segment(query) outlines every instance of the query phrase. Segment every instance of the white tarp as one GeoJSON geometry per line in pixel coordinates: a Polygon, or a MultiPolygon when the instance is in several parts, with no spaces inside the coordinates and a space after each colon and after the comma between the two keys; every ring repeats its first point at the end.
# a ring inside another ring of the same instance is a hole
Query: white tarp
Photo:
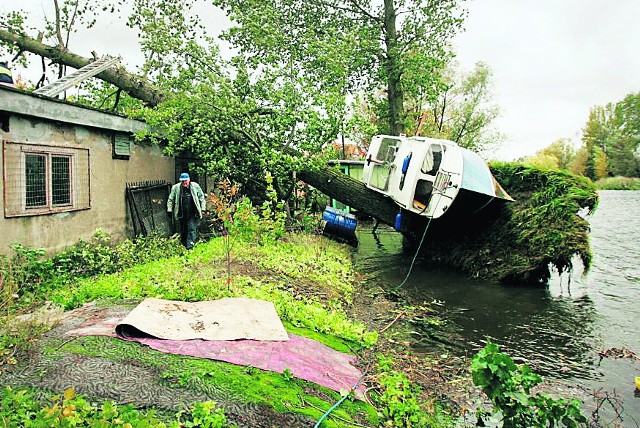
{"type": "Polygon", "coordinates": [[[157,338],[177,340],[202,339],[207,340],[233,340],[242,339],[284,341],[289,338],[275,310],[273,303],[265,301],[246,298],[223,298],[215,301],[187,302],[148,298],[142,302],[128,314],[116,328],[117,332],[124,336],[149,335],[157,338]]]}

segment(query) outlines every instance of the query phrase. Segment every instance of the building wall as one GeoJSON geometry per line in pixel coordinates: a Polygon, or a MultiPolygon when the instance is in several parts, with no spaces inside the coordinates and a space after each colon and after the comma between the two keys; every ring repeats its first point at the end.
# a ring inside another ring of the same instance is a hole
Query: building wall
{"type": "Polygon", "coordinates": [[[113,159],[112,136],[115,131],[36,118],[9,113],[8,130],[0,130],[0,138],[3,142],[2,162],[4,169],[2,178],[4,191],[0,203],[0,253],[11,253],[10,246],[14,241],[33,248],[45,248],[51,255],[76,242],[81,238],[89,239],[99,227],[110,235],[116,242],[133,233],[125,197],[126,183],[153,180],[174,181],[175,159],[163,156],[160,147],[133,143],[129,159],[113,159]],[[6,146],[4,142],[23,143],[52,147],[89,149],[89,175],[90,207],[86,209],[36,215],[9,217],[5,215],[5,199],[7,195],[7,184],[5,180],[12,167],[5,164],[6,146]]]}

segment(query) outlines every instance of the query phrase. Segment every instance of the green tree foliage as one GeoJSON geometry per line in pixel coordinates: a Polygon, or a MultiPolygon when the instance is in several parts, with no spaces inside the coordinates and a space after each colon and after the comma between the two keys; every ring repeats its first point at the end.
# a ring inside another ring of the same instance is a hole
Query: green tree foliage
{"type": "Polygon", "coordinates": [[[525,162],[534,166],[541,168],[570,169],[576,156],[576,151],[569,139],[559,139],[548,146],[538,151],[535,155],[525,158],[525,162]]]}
{"type": "Polygon", "coordinates": [[[639,93],[627,95],[623,100],[615,105],[613,122],[615,130],[612,137],[608,140],[607,153],[609,159],[608,172],[610,176],[623,176],[636,177],[640,176],[640,154],[639,150],[640,138],[640,91],[639,93]]]}
{"type": "Polygon", "coordinates": [[[610,104],[606,108],[598,106],[591,109],[588,121],[583,130],[583,135],[582,139],[584,143],[584,147],[586,154],[586,162],[584,171],[584,175],[593,180],[599,179],[596,166],[596,157],[601,153],[606,153],[608,141],[613,133],[611,125],[613,114],[610,104]]]}
{"type": "Polygon", "coordinates": [[[491,94],[491,70],[485,63],[477,63],[474,70],[466,74],[458,75],[453,68],[453,64],[450,65],[443,77],[443,85],[436,89],[437,98],[431,102],[426,99],[416,102],[416,112],[423,111],[425,124],[420,135],[440,137],[456,142],[462,146],[473,150],[480,151],[491,148],[501,141],[501,136],[491,130],[491,123],[497,118],[499,111],[497,107],[490,104],[491,94]]]}
{"type": "MultiPolygon", "coordinates": [[[[236,25],[224,34],[239,53],[230,61],[222,61],[214,39],[208,35],[199,14],[193,10],[198,0],[189,0],[176,4],[163,0],[120,0],[114,4],[100,3],[83,12],[92,25],[88,15],[101,9],[121,14],[129,27],[136,31],[145,61],[140,70],[145,83],[160,89],[164,102],[152,109],[146,109],[124,97],[114,87],[95,85],[81,101],[128,113],[144,119],[151,125],[153,131],[141,136],[166,144],[168,154],[186,153],[202,157],[206,169],[219,179],[226,178],[243,186],[243,193],[265,195],[266,184],[263,177],[270,173],[278,196],[284,199],[290,191],[289,181],[290,171],[308,163],[303,153],[316,154],[336,137],[345,124],[347,97],[362,89],[366,95],[382,90],[387,92],[387,102],[381,104],[378,116],[387,119],[387,129],[394,133],[404,132],[404,92],[411,94],[419,88],[433,88],[439,78],[437,71],[448,57],[447,42],[460,27],[465,13],[458,9],[458,0],[431,2],[425,0],[385,1],[382,6],[363,1],[339,1],[303,2],[291,0],[273,2],[214,0],[213,4],[222,8],[236,25]]],[[[62,14],[44,37],[56,45],[55,28],[66,28],[62,14]]],[[[11,19],[12,28],[21,33],[25,31],[20,13],[11,19]]],[[[56,8],[69,16],[75,8],[56,8]]],[[[71,6],[82,0],[64,0],[71,6]]]]}
{"type": "Polygon", "coordinates": [[[640,154],[638,147],[640,140],[640,93],[626,95],[624,100],[617,103],[610,103],[605,106],[596,106],[591,109],[589,118],[583,130],[583,144],[581,156],[582,161],[577,164],[575,170],[594,180],[608,176],[624,176],[635,177],[640,176],[640,154]]]}
{"type": "Polygon", "coordinates": [[[398,134],[405,130],[404,92],[416,91],[418,87],[429,88],[437,78],[437,71],[447,57],[447,41],[459,30],[465,13],[458,9],[458,0],[431,2],[420,0],[385,0],[381,5],[365,0],[326,0],[314,2],[295,0],[280,0],[273,2],[234,0],[215,0],[214,4],[224,9],[236,24],[225,36],[256,66],[285,75],[292,73],[300,79],[315,82],[325,92],[344,95],[357,89],[366,89],[369,96],[379,90],[386,91],[385,102],[378,111],[388,124],[387,132],[398,134]]]}

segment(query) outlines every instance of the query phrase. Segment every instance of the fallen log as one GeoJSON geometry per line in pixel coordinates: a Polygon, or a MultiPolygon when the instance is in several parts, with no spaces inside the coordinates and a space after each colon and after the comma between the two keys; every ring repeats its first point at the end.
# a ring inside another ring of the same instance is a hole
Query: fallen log
{"type": "MultiPolygon", "coordinates": [[[[472,277],[493,280],[510,284],[546,284],[554,269],[561,273],[573,270],[577,258],[588,270],[592,257],[588,241],[589,223],[579,212],[592,212],[597,208],[598,197],[595,187],[589,179],[558,170],[545,170],[516,163],[492,163],[492,173],[515,201],[495,203],[473,216],[444,217],[431,221],[405,211],[401,232],[407,241],[406,248],[415,251],[423,233],[427,229],[421,252],[421,263],[451,267],[472,277]]],[[[303,171],[298,174],[303,180],[330,196],[391,226],[400,208],[390,199],[369,189],[363,184],[331,168],[303,171]]]]}
{"type": "MultiPolygon", "coordinates": [[[[81,56],[58,46],[53,46],[45,44],[34,38],[24,35],[18,35],[4,29],[0,29],[0,40],[17,45],[23,51],[30,52],[48,58],[56,63],[79,69],[91,63],[94,59],[81,56]]],[[[126,92],[133,97],[141,100],[146,104],[150,106],[154,106],[160,103],[164,99],[164,95],[154,87],[150,85],[142,78],[126,71],[123,67],[117,67],[99,73],[96,77],[112,84],[126,92]]]]}
{"type": "MultiPolygon", "coordinates": [[[[546,284],[553,267],[560,272],[572,270],[574,257],[578,257],[588,270],[591,260],[588,239],[589,223],[577,213],[582,209],[590,211],[596,209],[598,198],[594,185],[587,179],[560,171],[543,170],[514,163],[498,163],[491,165],[493,174],[503,187],[516,201],[512,203],[494,204],[477,215],[466,218],[444,217],[429,224],[422,251],[424,263],[446,265],[466,273],[471,277],[490,279],[508,283],[529,283],[546,284]]],[[[399,208],[391,199],[368,188],[362,183],[342,174],[337,168],[323,167],[297,172],[300,178],[324,193],[369,215],[388,225],[393,225],[399,208]]],[[[25,35],[19,35],[0,29],[0,40],[18,45],[20,49],[49,58],[54,62],[77,68],[87,65],[91,60],[58,47],[46,45],[25,35]]],[[[150,106],[158,105],[164,98],[162,93],[141,78],[120,68],[99,73],[97,77],[115,85],[150,106]]],[[[401,231],[408,241],[419,242],[427,225],[425,218],[407,212],[401,231]]]]}

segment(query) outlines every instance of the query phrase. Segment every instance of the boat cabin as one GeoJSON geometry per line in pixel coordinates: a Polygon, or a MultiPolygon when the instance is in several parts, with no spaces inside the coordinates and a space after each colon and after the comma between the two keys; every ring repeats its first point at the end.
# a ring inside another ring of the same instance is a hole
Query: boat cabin
{"type": "Polygon", "coordinates": [[[483,159],[472,151],[462,148],[452,141],[420,137],[389,136],[382,135],[373,137],[368,151],[363,172],[363,180],[368,187],[391,197],[401,208],[427,217],[438,218],[447,213],[462,192],[466,201],[472,200],[473,204],[465,207],[465,211],[480,209],[494,198],[512,200],[496,181],[483,159]]]}

